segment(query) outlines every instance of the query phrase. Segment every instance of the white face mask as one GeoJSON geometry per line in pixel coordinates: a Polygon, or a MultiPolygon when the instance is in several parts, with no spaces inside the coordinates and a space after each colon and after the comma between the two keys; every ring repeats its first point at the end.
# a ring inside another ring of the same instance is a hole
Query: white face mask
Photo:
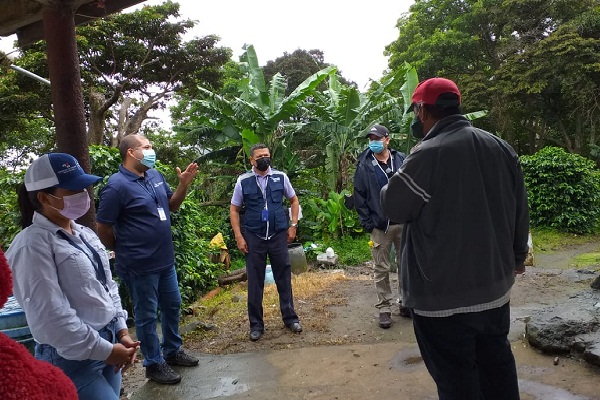
{"type": "MultiPolygon", "coordinates": [[[[82,192],[62,197],[63,203],[63,209],[58,209],[54,207],[50,206],[59,212],[63,216],[71,220],[75,220],[81,217],[89,210],[90,206],[90,198],[86,189],[85,188],[82,192]]],[[[61,199],[61,198],[48,193],[51,196],[57,199],[61,199]]]]}

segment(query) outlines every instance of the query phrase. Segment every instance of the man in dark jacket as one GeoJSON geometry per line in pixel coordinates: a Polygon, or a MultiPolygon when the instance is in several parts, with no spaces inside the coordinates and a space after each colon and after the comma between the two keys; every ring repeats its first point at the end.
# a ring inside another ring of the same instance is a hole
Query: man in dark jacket
{"type": "Polygon", "coordinates": [[[528,248],[528,208],[526,191],[518,157],[512,147],[498,137],[474,127],[460,112],[460,93],[455,83],[443,78],[433,78],[420,83],[413,94],[411,109],[415,115],[411,130],[415,136],[424,139],[411,152],[400,169],[381,192],[383,210],[389,218],[406,224],[403,240],[404,248],[402,260],[402,288],[404,304],[412,310],[415,333],[424,361],[437,386],[440,399],[476,400],[481,398],[509,400],[520,399],[514,358],[507,338],[510,322],[509,295],[517,273],[523,272],[528,248]]]}
{"type": "MultiPolygon", "coordinates": [[[[392,325],[391,310],[393,296],[389,276],[391,264],[391,249],[394,244],[397,255],[396,260],[397,265],[400,259],[401,247],[402,225],[391,221],[384,215],[380,200],[380,189],[387,184],[389,179],[401,166],[405,158],[404,154],[388,147],[390,140],[388,129],[380,125],[374,125],[366,135],[369,140],[369,147],[359,155],[358,162],[354,177],[354,199],[360,222],[364,230],[372,235],[370,243],[374,266],[374,278],[378,301],[375,306],[379,312],[379,327],[386,329],[392,325]]],[[[401,305],[401,316],[410,316],[409,311],[401,305]]]]}

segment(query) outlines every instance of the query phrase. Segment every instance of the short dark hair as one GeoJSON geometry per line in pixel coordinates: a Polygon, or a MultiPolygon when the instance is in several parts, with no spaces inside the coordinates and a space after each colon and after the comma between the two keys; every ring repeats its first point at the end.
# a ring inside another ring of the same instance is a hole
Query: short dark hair
{"type": "Polygon", "coordinates": [[[127,135],[122,138],[119,145],[119,149],[120,155],[123,161],[124,161],[126,157],[127,151],[129,148],[133,148],[140,143],[139,139],[140,135],[134,134],[129,134],[131,135],[127,135]]]}
{"type": "Polygon", "coordinates": [[[449,107],[445,107],[437,105],[433,105],[423,104],[423,106],[427,111],[428,113],[432,115],[435,120],[440,120],[448,116],[458,114],[462,114],[460,107],[456,106],[449,107]]]}
{"type": "Polygon", "coordinates": [[[251,147],[249,151],[250,153],[250,157],[253,157],[255,150],[264,149],[268,149],[268,145],[267,147],[266,145],[261,143],[257,143],[251,147]]]}

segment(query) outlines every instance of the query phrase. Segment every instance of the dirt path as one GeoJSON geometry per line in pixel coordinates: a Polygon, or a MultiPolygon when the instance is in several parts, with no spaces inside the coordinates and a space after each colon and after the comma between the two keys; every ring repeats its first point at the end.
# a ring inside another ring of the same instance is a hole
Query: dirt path
{"type": "MultiPolygon", "coordinates": [[[[305,329],[301,335],[292,335],[280,324],[267,325],[264,337],[256,343],[248,341],[245,320],[232,330],[209,341],[187,341],[186,346],[202,357],[201,366],[193,370],[180,370],[184,375],[182,384],[166,389],[145,380],[140,366],[130,371],[124,379],[125,398],[142,399],[206,399],[219,397],[261,399],[386,399],[392,397],[402,399],[436,399],[435,387],[420,358],[410,320],[394,315],[392,328],[383,331],[377,325],[374,287],[368,266],[349,267],[344,272],[346,279],[337,281],[323,297],[333,305],[327,308],[325,329],[322,321],[312,321],[317,303],[306,300],[297,302],[296,307],[305,329]],[[247,376],[254,367],[265,374],[247,376]],[[224,382],[229,377],[234,384],[224,382]]],[[[588,365],[576,358],[560,357],[558,365],[554,365],[554,356],[542,354],[524,341],[524,325],[533,310],[561,302],[573,293],[589,287],[590,275],[563,269],[575,255],[597,250],[600,244],[591,244],[548,255],[537,255],[535,266],[518,278],[513,290],[511,303],[512,323],[510,338],[517,363],[523,400],[569,400],[600,399],[600,369],[588,365]]]]}

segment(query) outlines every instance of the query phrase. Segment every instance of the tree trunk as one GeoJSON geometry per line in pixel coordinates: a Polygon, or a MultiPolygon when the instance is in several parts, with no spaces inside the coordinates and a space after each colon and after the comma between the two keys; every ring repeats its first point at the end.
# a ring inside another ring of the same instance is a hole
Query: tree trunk
{"type": "Polygon", "coordinates": [[[88,130],[88,134],[91,144],[100,145],[102,144],[104,138],[105,124],[105,115],[103,106],[104,104],[104,96],[100,93],[97,92],[92,89],[90,96],[90,112],[88,130]]]}
{"type": "Polygon", "coordinates": [[[117,136],[111,136],[111,147],[118,147],[121,140],[126,134],[125,132],[127,124],[128,118],[128,114],[129,108],[132,103],[132,99],[128,97],[125,97],[119,111],[119,116],[117,130],[117,136]]]}
{"type": "Polygon", "coordinates": [[[125,135],[134,134],[138,133],[144,120],[145,120],[147,116],[147,112],[154,106],[155,102],[155,98],[151,97],[133,114],[131,118],[126,121],[125,131],[125,135]]]}

